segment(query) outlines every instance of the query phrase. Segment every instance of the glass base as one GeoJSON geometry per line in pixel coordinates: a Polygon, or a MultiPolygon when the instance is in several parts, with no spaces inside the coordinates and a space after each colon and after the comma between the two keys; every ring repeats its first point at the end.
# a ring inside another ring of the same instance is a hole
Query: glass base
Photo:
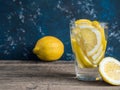
{"type": "Polygon", "coordinates": [[[77,74],[77,78],[78,80],[87,81],[101,81],[103,79],[99,76],[93,76],[81,74],[77,74]]]}
{"type": "Polygon", "coordinates": [[[75,67],[76,71],[76,78],[77,76],[78,80],[87,81],[96,81],[100,80],[101,82],[102,79],[98,71],[98,68],[81,68],[77,66],[75,67]]]}

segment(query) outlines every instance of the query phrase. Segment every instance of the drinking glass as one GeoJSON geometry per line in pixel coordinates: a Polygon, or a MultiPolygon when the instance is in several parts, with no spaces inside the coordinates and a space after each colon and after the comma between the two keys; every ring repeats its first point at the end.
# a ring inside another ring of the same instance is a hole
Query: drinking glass
{"type": "MultiPolygon", "coordinates": [[[[79,80],[88,81],[92,81],[101,80],[101,76],[100,76],[98,68],[99,66],[100,61],[104,58],[105,53],[106,49],[106,45],[104,49],[102,49],[102,52],[104,53],[100,53],[98,52],[100,52],[99,48],[98,50],[99,51],[95,52],[100,54],[99,55],[98,59],[97,57],[96,60],[97,61],[99,62],[95,63],[94,63],[93,59],[86,55],[83,49],[84,47],[85,49],[84,45],[81,44],[80,46],[80,44],[82,40],[81,33],[79,31],[80,30],[79,27],[80,26],[75,25],[75,21],[72,21],[70,24],[70,36],[72,49],[74,56],[75,62],[74,60],[75,64],[75,68],[76,76],[79,80]],[[78,31],[76,30],[74,29],[78,28],[79,30],[78,31]]],[[[107,44],[107,34],[108,30],[107,23],[101,22],[100,24],[103,29],[100,29],[102,30],[98,33],[100,33],[102,32],[101,36],[102,34],[101,38],[105,37],[105,39],[107,44]]],[[[92,34],[88,32],[86,32],[89,34],[92,34]]],[[[87,42],[89,42],[88,40],[87,42]]]]}

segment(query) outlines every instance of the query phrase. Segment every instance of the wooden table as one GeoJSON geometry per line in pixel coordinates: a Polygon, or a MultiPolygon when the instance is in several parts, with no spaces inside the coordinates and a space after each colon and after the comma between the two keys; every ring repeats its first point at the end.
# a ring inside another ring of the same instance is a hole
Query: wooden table
{"type": "Polygon", "coordinates": [[[10,60],[12,61],[0,61],[0,90],[120,90],[120,86],[111,86],[108,84],[102,81],[90,82],[86,82],[77,80],[75,77],[74,65],[73,62],[58,61],[56,62],[42,62],[24,61],[14,61],[10,60]]]}

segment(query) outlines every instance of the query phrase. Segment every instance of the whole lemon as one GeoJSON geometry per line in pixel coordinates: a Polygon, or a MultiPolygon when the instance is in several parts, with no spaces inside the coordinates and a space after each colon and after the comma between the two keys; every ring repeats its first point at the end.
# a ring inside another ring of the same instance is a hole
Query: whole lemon
{"type": "Polygon", "coordinates": [[[53,36],[44,36],[44,37],[38,40],[36,44],[34,50],[33,48],[33,53],[37,55],[39,59],[40,58],[41,60],[48,61],[53,61],[57,60],[63,55],[64,51],[64,46],[62,42],[62,41],[57,38],[53,36]]]}

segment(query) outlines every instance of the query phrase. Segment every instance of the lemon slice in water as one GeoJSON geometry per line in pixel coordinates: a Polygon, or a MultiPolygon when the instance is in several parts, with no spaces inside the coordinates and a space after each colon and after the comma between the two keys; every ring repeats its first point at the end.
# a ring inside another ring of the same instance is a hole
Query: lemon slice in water
{"type": "Polygon", "coordinates": [[[80,28],[81,36],[83,37],[85,48],[86,48],[87,56],[90,56],[94,54],[98,49],[101,45],[101,41],[102,37],[101,39],[101,34],[97,29],[90,25],[81,25],[79,26],[80,28]]]}
{"type": "Polygon", "coordinates": [[[75,26],[72,31],[72,38],[75,38],[72,41],[72,45],[74,41],[74,45],[75,43],[76,45],[75,49],[76,48],[75,50],[74,47],[72,48],[76,51],[73,51],[78,54],[75,56],[79,57],[78,60],[79,63],[83,63],[81,64],[85,66],[83,67],[96,67],[102,59],[104,56],[105,51],[106,47],[106,42],[104,30],[97,21],[92,21],[85,19],[82,19],[75,21],[75,26]]]}

